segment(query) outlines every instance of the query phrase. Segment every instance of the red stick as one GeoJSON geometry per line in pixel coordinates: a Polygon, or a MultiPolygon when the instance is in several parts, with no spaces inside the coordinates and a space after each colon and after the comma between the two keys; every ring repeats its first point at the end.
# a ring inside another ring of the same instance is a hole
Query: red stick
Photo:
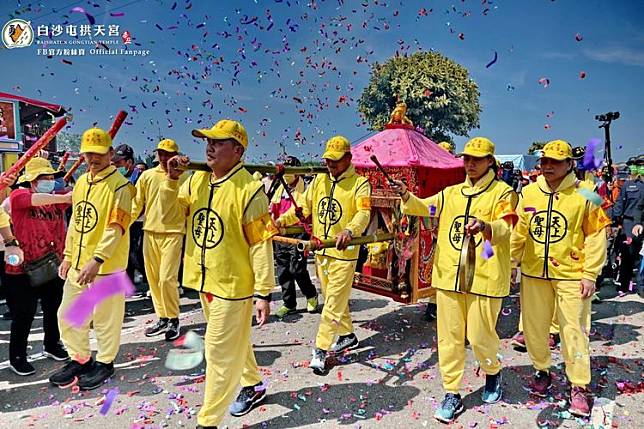
{"type": "Polygon", "coordinates": [[[70,156],[70,152],[66,151],[61,159],[59,164],[58,171],[63,171],[65,170],[65,166],[70,156]]]}
{"type": "Polygon", "coordinates": [[[122,125],[128,114],[127,112],[123,111],[119,111],[108,133],[113,140],[122,125]]]}
{"type": "Polygon", "coordinates": [[[65,175],[63,179],[68,184],[72,176],[85,160],[83,155],[81,154],[78,159],[72,166],[65,175]]]}
{"type": "MultiPolygon", "coordinates": [[[[2,174],[2,177],[13,174],[17,174],[25,167],[26,163],[34,157],[38,155],[40,151],[46,147],[56,135],[59,132],[68,124],[68,117],[63,116],[35,142],[15,164],[2,174]]],[[[0,183],[0,190],[6,188],[6,184],[0,183]]]]}

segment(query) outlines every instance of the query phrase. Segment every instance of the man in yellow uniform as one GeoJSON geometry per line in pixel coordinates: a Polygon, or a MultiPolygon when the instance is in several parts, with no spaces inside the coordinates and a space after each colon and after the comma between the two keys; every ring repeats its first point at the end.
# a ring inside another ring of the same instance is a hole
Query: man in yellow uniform
{"type": "Polygon", "coordinates": [[[465,337],[469,340],[475,355],[486,375],[486,380],[481,399],[487,403],[495,403],[502,398],[501,377],[501,365],[497,356],[500,342],[496,329],[497,320],[502,304],[503,298],[509,294],[511,269],[509,240],[512,226],[516,219],[517,195],[511,187],[497,178],[493,144],[488,138],[476,137],[466,143],[462,156],[467,176],[464,183],[448,187],[438,194],[422,200],[408,192],[403,182],[396,182],[394,189],[399,192],[403,201],[402,209],[404,213],[417,216],[428,216],[432,211],[439,217],[438,238],[432,274],[432,287],[436,288],[438,345],[439,363],[446,395],[434,416],[437,420],[448,423],[454,420],[464,409],[460,394],[461,381],[464,373],[465,357],[465,337]],[[459,261],[465,235],[470,235],[476,246],[477,255],[473,282],[470,290],[458,280],[461,268],[459,261]]]}
{"type": "Polygon", "coordinates": [[[73,301],[99,277],[126,270],[129,251],[129,231],[132,200],[136,192],[135,187],[110,164],[114,153],[110,136],[103,129],[93,128],[83,132],[80,149],[87,162],[88,171],[78,179],[72,194],[72,217],[67,233],[63,261],[59,268],[59,276],[65,280],[63,296],[58,315],[61,338],[72,359],[67,365],[50,377],[50,382],[58,386],[70,385],[77,380],[80,388],[86,390],[97,388],[114,373],[113,362],[119,350],[121,330],[125,307],[125,298],[123,293],[114,294],[96,305],[91,318],[78,328],[73,327],[66,322],[63,316],[73,301]],[[96,362],[92,358],[89,341],[90,322],[92,323],[97,341],[96,362]]]}
{"type": "MultiPolygon", "coordinates": [[[[179,323],[179,305],[178,276],[185,229],[185,214],[181,212],[176,201],[163,205],[159,197],[160,185],[166,181],[167,169],[167,162],[180,151],[175,141],[163,138],[159,143],[156,150],[160,165],[142,173],[136,184],[137,194],[133,202],[132,219],[137,219],[144,211],[145,217],[143,228],[144,233],[143,248],[145,270],[149,285],[154,308],[159,321],[145,330],[145,335],[149,337],[165,333],[165,340],[170,341],[178,338],[180,332],[179,323]]],[[[183,174],[179,180],[181,184],[188,174],[183,174]]]]}
{"type": "Polygon", "coordinates": [[[589,393],[585,387],[591,382],[589,339],[591,298],[595,290],[595,281],[605,261],[607,244],[605,228],[610,225],[610,221],[601,208],[584,197],[584,192],[592,191],[589,185],[575,177],[572,149],[566,141],[556,140],[545,144],[540,162],[542,174],[535,183],[523,188],[523,196],[518,209],[519,220],[512,234],[511,247],[513,266],[521,268],[520,296],[526,346],[536,372],[529,389],[538,396],[546,396],[551,383],[550,369],[551,353],[548,344],[548,334],[556,302],[557,319],[560,326],[561,348],[565,363],[567,377],[572,384],[569,413],[579,416],[589,416],[591,408],[589,393]]]}
{"type": "Polygon", "coordinates": [[[277,233],[268,211],[268,199],[261,184],[243,167],[242,158],[248,146],[247,132],[239,122],[225,119],[220,121],[210,129],[193,130],[193,136],[207,139],[206,156],[211,172],[197,171],[180,186],[179,182],[180,172],[177,168],[190,162],[187,157],[174,157],[168,163],[168,179],[161,184],[160,197],[163,208],[178,203],[188,223],[184,260],[183,285],[200,292],[207,321],[205,339],[206,373],[204,401],[198,416],[198,427],[215,427],[220,423],[241,379],[242,389],[229,411],[233,416],[240,416],[247,413],[266,396],[250,339],[254,296],[257,323],[261,326],[267,321],[270,311],[270,294],[275,285],[273,255],[271,237],[277,233]]]}
{"type": "MultiPolygon", "coordinates": [[[[359,342],[354,333],[349,310],[349,300],[360,246],[347,246],[352,237],[362,235],[370,220],[370,206],[371,187],[367,179],[357,174],[351,162],[352,158],[350,143],[344,136],[335,136],[327,141],[326,148],[323,156],[330,174],[318,174],[299,200],[299,205],[305,218],[312,214],[313,224],[313,235],[321,239],[336,239],[336,248],[326,249],[316,252],[316,263],[319,280],[325,300],[312,358],[309,366],[317,374],[327,373],[326,362],[327,352],[341,353],[346,350],[358,347],[359,342]],[[337,334],[337,340],[333,342],[337,334]]],[[[298,221],[294,206],[277,220],[276,225],[280,227],[294,224],[298,221]]]]}

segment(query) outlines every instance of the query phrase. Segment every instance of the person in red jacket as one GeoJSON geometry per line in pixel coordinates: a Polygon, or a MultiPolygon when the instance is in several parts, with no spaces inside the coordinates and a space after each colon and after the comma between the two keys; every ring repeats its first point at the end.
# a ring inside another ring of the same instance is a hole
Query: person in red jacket
{"type": "Polygon", "coordinates": [[[43,312],[44,345],[44,355],[58,361],[68,360],[68,355],[60,342],[57,313],[62,299],[63,281],[57,276],[46,283],[36,287],[32,286],[25,272],[25,266],[53,253],[61,262],[64,247],[66,230],[65,223],[65,210],[71,205],[71,193],[60,195],[53,195],[55,177],[65,173],[55,171],[45,158],[35,157],[26,164],[25,174],[18,179],[18,183],[29,186],[16,189],[10,195],[11,214],[16,238],[24,253],[24,263],[17,265],[6,265],[7,283],[7,301],[12,314],[9,354],[10,358],[10,368],[18,375],[27,376],[35,373],[34,367],[28,362],[26,353],[28,337],[37,308],[39,298],[43,312]]]}

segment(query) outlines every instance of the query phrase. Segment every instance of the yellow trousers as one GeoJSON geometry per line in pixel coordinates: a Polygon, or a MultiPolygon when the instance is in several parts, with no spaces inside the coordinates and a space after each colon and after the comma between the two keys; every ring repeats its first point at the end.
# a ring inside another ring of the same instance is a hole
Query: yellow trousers
{"type": "MultiPolygon", "coordinates": [[[[559,334],[560,328],[559,329],[559,324],[557,318],[557,304],[555,300],[555,308],[553,312],[553,315],[549,329],[549,333],[552,334],[559,334]]],[[[523,313],[522,310],[520,313],[520,317],[519,322],[518,331],[522,332],[524,331],[523,324],[523,313]]]]}
{"type": "MultiPolygon", "coordinates": [[[[64,285],[62,301],[58,313],[59,328],[62,340],[69,354],[74,360],[83,361],[91,356],[89,333],[91,321],[97,342],[96,360],[107,364],[114,361],[119,349],[122,324],[125,310],[125,297],[123,293],[113,295],[103,301],[95,307],[92,316],[81,328],[75,328],[66,323],[63,316],[72,302],[89,286],[78,284],[79,271],[72,268],[69,271],[64,285]]],[[[98,280],[103,276],[96,276],[98,280]]]]}
{"type": "Polygon", "coordinates": [[[581,299],[579,281],[556,281],[536,279],[523,276],[521,283],[520,295],[521,305],[524,321],[524,333],[527,350],[534,367],[538,370],[549,371],[551,364],[551,353],[548,343],[548,333],[550,324],[556,308],[556,317],[560,325],[561,349],[565,363],[567,377],[573,386],[585,387],[591,381],[589,338],[591,299],[581,299]]]}
{"type": "Polygon", "coordinates": [[[233,399],[240,381],[243,387],[256,385],[262,381],[257,365],[250,337],[253,311],[253,298],[234,301],[214,297],[209,303],[205,294],[200,294],[201,303],[207,322],[205,339],[206,374],[204,400],[198,416],[198,424],[205,426],[218,426],[227,412],[228,407],[233,399]]]}
{"type": "Polygon", "coordinates": [[[160,318],[179,318],[179,310],[178,273],[182,254],[183,234],[174,233],[168,234],[144,231],[143,249],[145,269],[150,289],[152,300],[156,315],[160,318]]]}
{"type": "Polygon", "coordinates": [[[494,298],[437,289],[437,322],[439,365],[443,381],[444,390],[448,393],[459,393],[465,365],[465,336],[469,341],[476,358],[480,363],[480,367],[486,374],[491,375],[497,374],[501,370],[501,365],[497,357],[500,341],[496,331],[496,324],[502,304],[502,298],[494,298]]]}
{"type": "Polygon", "coordinates": [[[356,265],[357,261],[344,261],[329,257],[316,255],[316,265],[322,292],[324,296],[324,305],[321,316],[320,323],[316,339],[316,347],[326,351],[330,349],[336,335],[347,335],[353,333],[353,327],[349,310],[349,300],[352,288],[356,265]]]}

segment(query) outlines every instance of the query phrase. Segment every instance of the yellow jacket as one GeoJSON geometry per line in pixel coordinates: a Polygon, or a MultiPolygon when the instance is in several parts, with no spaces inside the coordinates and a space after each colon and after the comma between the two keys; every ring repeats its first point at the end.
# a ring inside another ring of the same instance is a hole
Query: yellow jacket
{"type": "Polygon", "coordinates": [[[535,278],[558,280],[579,280],[583,278],[594,281],[599,274],[605,262],[607,242],[605,228],[611,223],[601,207],[594,205],[577,192],[581,188],[592,190],[591,185],[576,179],[574,173],[569,173],[553,193],[543,176],[539,176],[536,182],[523,188],[518,210],[519,219],[511,238],[511,252],[513,266],[521,266],[522,275],[535,278]]]}
{"type": "MultiPolygon", "coordinates": [[[[185,233],[185,228],[186,218],[177,205],[176,201],[166,204],[162,204],[159,198],[159,190],[162,183],[166,181],[166,172],[159,166],[142,173],[136,184],[137,193],[133,203],[131,219],[137,219],[144,210],[145,217],[143,230],[156,233],[185,233]]],[[[189,174],[182,174],[178,181],[179,185],[185,181],[189,174]]]]}
{"type": "Polygon", "coordinates": [[[167,179],[161,184],[160,197],[162,206],[166,207],[176,201],[187,222],[186,244],[184,258],[183,285],[225,299],[236,300],[249,298],[255,292],[263,296],[269,295],[275,285],[272,243],[270,238],[277,233],[268,213],[268,201],[262,183],[254,179],[240,162],[226,176],[216,180],[210,172],[196,172],[179,187],[179,182],[167,179]]]}
{"type": "Polygon", "coordinates": [[[0,207],[0,228],[10,227],[10,218],[8,214],[0,207]]]}
{"type": "Polygon", "coordinates": [[[78,180],[73,190],[72,199],[73,213],[67,233],[64,255],[65,260],[71,261],[73,268],[79,270],[91,259],[95,256],[104,260],[98,274],[102,275],[125,270],[127,266],[129,250],[129,230],[132,198],[136,195],[136,188],[112,166],[108,166],[94,177],[88,172],[82,175],[78,180]]]}
{"type": "MultiPolygon", "coordinates": [[[[371,186],[366,178],[358,175],[352,165],[336,180],[329,174],[318,174],[310,185],[297,201],[305,218],[312,214],[313,235],[320,239],[334,239],[343,229],[348,229],[354,237],[361,236],[369,223],[371,214],[370,209],[371,186]]],[[[357,260],[360,246],[350,246],[346,250],[340,251],[335,248],[323,249],[316,253],[342,260],[357,260]]],[[[294,206],[278,219],[285,226],[294,224],[298,222],[294,206]]]]}
{"type": "Polygon", "coordinates": [[[482,258],[483,240],[482,234],[478,234],[475,238],[477,256],[473,283],[471,293],[491,297],[503,297],[509,294],[511,268],[510,261],[510,238],[512,222],[516,220],[516,209],[518,197],[511,187],[498,179],[491,169],[474,185],[468,177],[463,183],[446,188],[438,194],[421,200],[410,193],[409,200],[402,205],[403,213],[416,216],[428,216],[431,209],[439,219],[437,247],[435,251],[432,275],[432,287],[443,290],[460,291],[458,280],[459,262],[465,228],[471,216],[480,219],[489,224],[492,229],[492,236],[490,242],[494,255],[488,259],[482,258]]]}

